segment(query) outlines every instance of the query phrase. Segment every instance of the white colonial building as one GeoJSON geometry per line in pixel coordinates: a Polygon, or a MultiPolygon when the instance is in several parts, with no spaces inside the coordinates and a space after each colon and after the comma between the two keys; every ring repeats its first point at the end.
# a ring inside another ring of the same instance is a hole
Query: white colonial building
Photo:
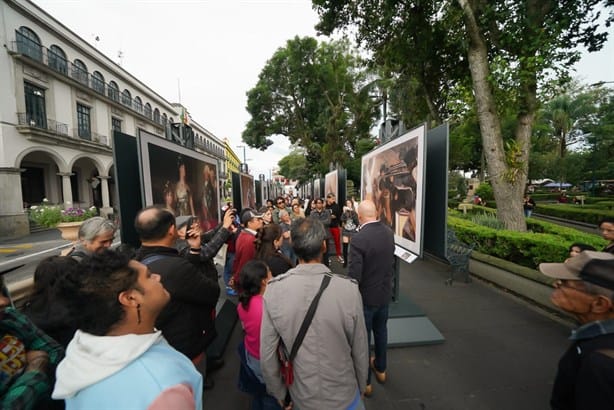
{"type": "MultiPolygon", "coordinates": [[[[84,207],[97,206],[103,215],[112,213],[117,201],[115,197],[112,134],[114,130],[136,137],[140,129],[164,138],[173,139],[173,123],[178,123],[184,107],[169,102],[30,1],[22,0],[0,0],[0,39],[5,49],[0,53],[0,238],[16,237],[28,234],[30,228],[26,208],[47,198],[52,203],[74,204],[84,207]]],[[[217,158],[221,177],[226,175],[225,144],[204,128],[192,120],[191,127],[194,148],[217,158]]]]}

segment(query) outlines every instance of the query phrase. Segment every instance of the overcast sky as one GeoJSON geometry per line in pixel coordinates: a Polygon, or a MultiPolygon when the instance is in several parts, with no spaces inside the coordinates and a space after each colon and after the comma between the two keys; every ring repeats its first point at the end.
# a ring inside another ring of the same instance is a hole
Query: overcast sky
{"type": "MultiPolygon", "coordinates": [[[[277,49],[284,46],[287,40],[296,36],[315,36],[314,26],[318,20],[309,0],[51,0],[35,0],[35,3],[113,60],[119,63],[118,52],[122,52],[121,66],[169,101],[183,103],[196,121],[221,139],[229,138],[236,153],[243,159],[241,134],[250,116],[245,109],[247,99],[245,93],[256,84],[261,69],[277,49]]],[[[579,75],[588,83],[603,81],[614,81],[614,40],[610,39],[602,51],[594,55],[589,55],[577,66],[579,75]]],[[[257,178],[260,173],[268,175],[280,158],[287,154],[289,146],[287,138],[274,138],[275,144],[264,152],[246,148],[245,156],[253,175],[257,178]]],[[[614,28],[610,28],[610,38],[614,36],[614,28]]]]}

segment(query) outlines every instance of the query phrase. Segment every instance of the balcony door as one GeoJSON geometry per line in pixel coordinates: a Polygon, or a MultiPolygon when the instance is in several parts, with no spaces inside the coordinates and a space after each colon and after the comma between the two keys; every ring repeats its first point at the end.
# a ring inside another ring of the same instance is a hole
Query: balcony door
{"type": "Polygon", "coordinates": [[[45,103],[45,90],[26,82],[24,86],[26,109],[26,123],[31,126],[46,129],[47,125],[45,103]]]}

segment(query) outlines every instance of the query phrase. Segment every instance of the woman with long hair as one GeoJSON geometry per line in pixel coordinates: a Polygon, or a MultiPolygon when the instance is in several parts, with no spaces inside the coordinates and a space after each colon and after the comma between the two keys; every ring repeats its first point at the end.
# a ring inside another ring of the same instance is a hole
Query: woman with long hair
{"type": "Polygon", "coordinates": [[[239,353],[241,360],[240,386],[243,386],[245,391],[249,391],[253,395],[252,410],[269,409],[282,409],[276,399],[267,393],[260,366],[260,335],[263,307],[263,296],[268,282],[271,278],[271,271],[264,262],[257,260],[251,260],[246,263],[240,273],[240,288],[239,303],[237,310],[245,335],[243,340],[239,346],[239,353]]]}
{"type": "Polygon", "coordinates": [[[59,343],[66,348],[77,329],[73,318],[64,299],[59,293],[59,285],[65,276],[79,271],[79,264],[76,259],[68,256],[50,256],[39,263],[34,272],[34,291],[22,310],[34,324],[59,343]]]}
{"type": "Polygon", "coordinates": [[[296,220],[306,218],[305,213],[302,208],[299,202],[295,203],[293,203],[292,206],[290,214],[291,221],[293,222],[296,220]]]}
{"type": "Polygon", "coordinates": [[[357,212],[354,208],[354,204],[352,200],[346,200],[346,204],[343,208],[343,212],[340,219],[343,227],[342,232],[343,261],[343,267],[346,268],[348,261],[348,247],[349,247],[352,235],[356,233],[359,224],[357,212]]]}
{"type": "Polygon", "coordinates": [[[193,202],[192,191],[186,180],[186,165],[180,157],[178,163],[178,171],[179,179],[175,185],[176,211],[176,216],[184,216],[195,215],[193,202]]]}
{"type": "Polygon", "coordinates": [[[283,240],[281,227],[278,224],[273,223],[264,226],[258,230],[254,243],[256,247],[256,259],[265,262],[269,267],[274,277],[284,273],[294,266],[289,258],[282,254],[281,247],[283,240]]]}

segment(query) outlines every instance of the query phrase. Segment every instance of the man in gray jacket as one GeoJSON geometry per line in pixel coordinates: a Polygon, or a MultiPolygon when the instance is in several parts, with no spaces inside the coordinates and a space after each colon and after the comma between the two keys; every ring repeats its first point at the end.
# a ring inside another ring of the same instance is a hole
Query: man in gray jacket
{"type": "MultiPolygon", "coordinates": [[[[294,381],[289,390],[294,407],[302,410],[343,409],[364,409],[361,396],[366,386],[368,366],[368,345],[361,298],[356,281],[342,276],[332,275],[332,279],[320,298],[315,314],[293,363],[294,381]]],[[[320,263],[325,248],[326,232],[322,224],[314,219],[301,219],[294,224],[291,231],[293,248],[299,260],[299,266],[269,281],[264,296],[260,349],[261,369],[269,392],[282,402],[287,390],[280,377],[280,367],[276,351],[280,337],[290,352],[311,303],[318,291],[324,276],[331,273],[327,267],[320,263]]]]}

